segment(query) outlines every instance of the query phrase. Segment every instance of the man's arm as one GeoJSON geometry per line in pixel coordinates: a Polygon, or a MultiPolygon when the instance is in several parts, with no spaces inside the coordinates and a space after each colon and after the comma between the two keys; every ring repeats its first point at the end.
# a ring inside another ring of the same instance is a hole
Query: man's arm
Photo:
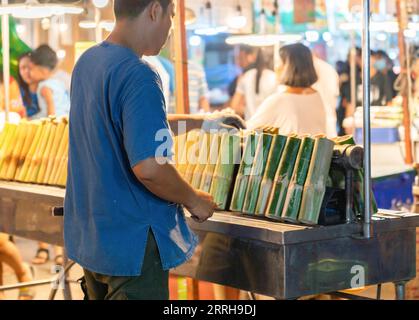
{"type": "Polygon", "coordinates": [[[150,158],[140,162],[134,167],[133,171],[139,181],[153,194],[164,200],[184,205],[196,221],[203,222],[212,216],[216,206],[212,198],[209,194],[195,190],[181,177],[175,167],[168,163],[164,164],[159,164],[156,159],[150,158]]]}
{"type": "Polygon", "coordinates": [[[51,89],[47,87],[43,87],[41,90],[41,96],[45,99],[47,106],[47,115],[55,115],[55,111],[56,113],[53,97],[53,93],[51,89]]]}

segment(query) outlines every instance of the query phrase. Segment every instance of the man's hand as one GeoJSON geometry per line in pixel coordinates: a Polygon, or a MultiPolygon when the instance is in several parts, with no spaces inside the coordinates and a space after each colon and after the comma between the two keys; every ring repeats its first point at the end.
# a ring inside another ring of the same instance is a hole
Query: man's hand
{"type": "Polygon", "coordinates": [[[192,217],[196,222],[203,223],[212,216],[217,206],[215,202],[214,204],[213,198],[210,194],[197,190],[196,193],[196,197],[192,203],[188,206],[185,205],[186,209],[191,213],[192,217]]]}

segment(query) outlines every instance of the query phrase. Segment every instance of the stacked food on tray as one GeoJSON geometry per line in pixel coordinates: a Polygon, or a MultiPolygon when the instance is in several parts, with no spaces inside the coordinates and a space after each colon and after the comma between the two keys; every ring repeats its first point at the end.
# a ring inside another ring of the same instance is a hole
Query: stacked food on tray
{"type": "MultiPolygon", "coordinates": [[[[322,135],[315,136],[291,134],[286,136],[278,134],[278,128],[265,127],[259,130],[209,133],[199,130],[194,130],[175,137],[175,165],[182,176],[194,187],[211,194],[218,205],[218,210],[228,210],[254,216],[289,222],[298,222],[317,225],[327,187],[345,189],[345,178],[341,171],[330,168],[335,146],[356,144],[352,136],[342,137],[331,140],[322,135]]],[[[67,118],[49,118],[32,121],[22,121],[18,124],[6,123],[0,135],[0,179],[5,180],[65,187],[67,178],[68,146],[69,127],[67,118]]],[[[363,171],[358,169],[354,177],[354,212],[362,212],[364,202],[362,197],[363,171]]]]}
{"type": "MultiPolygon", "coordinates": [[[[210,193],[214,198],[220,210],[226,210],[259,217],[264,217],[275,220],[317,225],[327,187],[345,188],[345,177],[331,167],[335,145],[354,144],[353,137],[338,138],[331,140],[322,135],[317,136],[290,134],[286,136],[278,134],[278,128],[265,127],[260,130],[210,134],[197,130],[175,137],[175,163],[182,176],[196,188],[210,193]]],[[[362,213],[362,170],[355,174],[355,192],[354,211],[362,213]]]]}
{"type": "Polygon", "coordinates": [[[5,180],[57,186],[65,186],[67,178],[68,146],[68,136],[69,132],[68,119],[65,117],[58,119],[51,117],[39,120],[31,121],[22,120],[19,124],[6,123],[4,128],[0,136],[0,179],[5,180]]]}

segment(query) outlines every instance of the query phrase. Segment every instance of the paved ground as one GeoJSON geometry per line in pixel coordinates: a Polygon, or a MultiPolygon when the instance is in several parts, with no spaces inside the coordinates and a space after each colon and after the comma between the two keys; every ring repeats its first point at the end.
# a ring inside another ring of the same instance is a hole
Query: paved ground
{"type": "MultiPolygon", "coordinates": [[[[36,251],[37,246],[36,242],[30,241],[25,239],[17,238],[15,240],[25,261],[29,262],[34,255],[36,251]]],[[[35,270],[35,279],[40,280],[47,279],[52,277],[51,269],[53,268],[53,262],[50,262],[41,266],[34,266],[35,270]]],[[[47,300],[50,293],[51,287],[49,284],[36,288],[36,293],[35,300],[47,300]]],[[[395,296],[394,286],[391,284],[384,284],[382,291],[382,299],[394,300],[395,296]]],[[[11,269],[4,265],[4,284],[12,284],[17,282],[11,269]]],[[[83,294],[78,284],[71,284],[71,290],[73,299],[80,300],[83,298],[83,294]]],[[[70,273],[70,279],[75,280],[79,279],[82,275],[82,269],[77,265],[75,265],[70,273]]],[[[370,287],[361,294],[374,299],[376,295],[376,287],[370,287]]],[[[6,299],[17,299],[18,293],[16,289],[12,291],[6,291],[6,299]]],[[[58,301],[63,299],[62,291],[59,291],[56,297],[58,301]]]]}
{"type": "MultiPolygon", "coordinates": [[[[37,247],[37,243],[29,240],[19,238],[15,238],[16,243],[21,251],[24,261],[29,262],[35,254],[37,247]]],[[[41,280],[48,279],[53,276],[52,271],[54,265],[53,261],[52,246],[50,249],[50,255],[52,254],[51,260],[47,264],[39,266],[34,266],[35,272],[35,280],[41,280]]],[[[49,296],[52,287],[49,285],[45,285],[34,288],[36,292],[35,300],[47,300],[49,296]]],[[[4,272],[4,285],[16,283],[16,279],[11,269],[3,264],[4,272]]],[[[79,284],[71,284],[71,291],[74,299],[80,300],[83,298],[83,294],[78,285],[79,284]]],[[[82,269],[77,265],[75,265],[70,273],[70,279],[75,280],[79,279],[82,275],[82,269]]],[[[17,299],[18,294],[18,290],[6,291],[6,299],[17,299]]],[[[62,291],[58,290],[56,298],[58,301],[63,299],[62,291]]]]}

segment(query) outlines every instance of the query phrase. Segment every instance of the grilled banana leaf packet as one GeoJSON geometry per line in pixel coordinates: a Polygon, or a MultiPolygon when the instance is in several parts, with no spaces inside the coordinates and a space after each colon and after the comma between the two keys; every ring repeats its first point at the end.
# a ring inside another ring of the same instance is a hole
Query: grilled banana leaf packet
{"type": "Polygon", "coordinates": [[[316,138],[312,157],[305,185],[304,186],[300,210],[298,218],[298,221],[305,224],[316,225],[318,221],[322,204],[324,197],[333,154],[334,147],[335,143],[327,138],[319,137],[321,138],[316,138]]]}
{"type": "Polygon", "coordinates": [[[292,175],[294,171],[295,163],[297,158],[301,143],[301,139],[296,136],[298,135],[289,135],[284,151],[284,152],[274,179],[274,185],[269,199],[266,213],[266,217],[277,220],[282,220],[282,213],[288,188],[292,175]]]}
{"type": "Polygon", "coordinates": [[[315,139],[307,136],[303,138],[298,156],[296,162],[296,168],[289,186],[282,214],[282,220],[289,222],[297,222],[298,216],[303,194],[303,190],[307,177],[315,143],[315,139]]]}

